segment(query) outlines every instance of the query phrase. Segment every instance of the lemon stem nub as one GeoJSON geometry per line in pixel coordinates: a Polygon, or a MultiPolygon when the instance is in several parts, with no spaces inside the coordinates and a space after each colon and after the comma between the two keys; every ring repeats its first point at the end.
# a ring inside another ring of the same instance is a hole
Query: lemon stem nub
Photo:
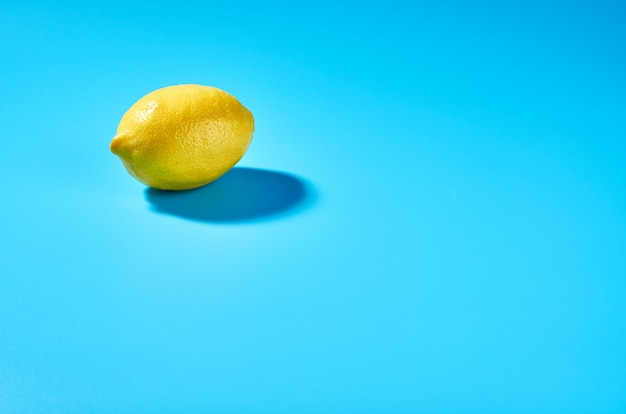
{"type": "Polygon", "coordinates": [[[111,152],[119,156],[128,151],[128,137],[123,134],[117,134],[112,140],[110,144],[110,148],[111,152]]]}

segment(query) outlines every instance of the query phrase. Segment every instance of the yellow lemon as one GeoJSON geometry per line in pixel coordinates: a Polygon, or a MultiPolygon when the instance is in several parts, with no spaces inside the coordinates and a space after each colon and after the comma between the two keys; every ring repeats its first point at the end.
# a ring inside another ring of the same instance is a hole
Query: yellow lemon
{"type": "Polygon", "coordinates": [[[182,190],[200,187],[217,179],[233,167],[242,157],[250,145],[254,129],[253,115],[233,96],[217,88],[200,85],[188,84],[165,87],[149,93],[134,104],[123,116],[110,146],[111,151],[120,157],[127,171],[142,183],[155,188],[167,190],[182,190]]]}

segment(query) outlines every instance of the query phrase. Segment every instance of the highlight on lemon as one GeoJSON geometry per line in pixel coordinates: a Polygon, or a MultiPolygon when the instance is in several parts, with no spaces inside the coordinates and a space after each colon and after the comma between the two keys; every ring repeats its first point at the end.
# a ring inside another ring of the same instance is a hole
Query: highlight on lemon
{"type": "Polygon", "coordinates": [[[185,84],[166,87],[149,93],[134,104],[123,116],[110,146],[111,151],[120,158],[129,174],[150,187],[166,190],[185,190],[202,186],[216,180],[232,168],[243,157],[251,142],[254,130],[254,120],[251,112],[234,97],[226,92],[215,87],[192,84],[185,84]]]}

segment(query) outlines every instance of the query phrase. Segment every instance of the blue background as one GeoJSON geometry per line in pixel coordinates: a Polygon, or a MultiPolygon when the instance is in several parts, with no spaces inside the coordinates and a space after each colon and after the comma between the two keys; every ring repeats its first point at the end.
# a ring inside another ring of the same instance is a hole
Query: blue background
{"type": "Polygon", "coordinates": [[[0,236],[0,413],[626,413],[626,31],[623,1],[469,1],[353,3],[307,2],[293,4],[229,2],[4,2],[0,3],[1,178],[0,236]],[[256,138],[240,166],[215,184],[194,192],[169,194],[149,190],[129,176],[108,148],[122,114],[140,97],[157,88],[183,82],[217,86],[233,94],[256,115],[256,138]]]}

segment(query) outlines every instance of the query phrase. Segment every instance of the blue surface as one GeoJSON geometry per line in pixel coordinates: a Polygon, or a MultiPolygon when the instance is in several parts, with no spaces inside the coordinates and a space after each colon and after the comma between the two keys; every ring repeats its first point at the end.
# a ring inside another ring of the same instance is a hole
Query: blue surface
{"type": "Polygon", "coordinates": [[[297,4],[222,2],[216,3],[0,2],[1,177],[0,236],[0,413],[625,413],[626,405],[626,103],[624,2],[439,2],[435,5],[388,1],[376,4],[318,2],[297,4]],[[108,146],[122,115],[141,95],[178,82],[214,85],[233,94],[256,115],[256,134],[250,150],[236,169],[215,184],[187,193],[169,194],[147,189],[128,175],[108,146]]]}

